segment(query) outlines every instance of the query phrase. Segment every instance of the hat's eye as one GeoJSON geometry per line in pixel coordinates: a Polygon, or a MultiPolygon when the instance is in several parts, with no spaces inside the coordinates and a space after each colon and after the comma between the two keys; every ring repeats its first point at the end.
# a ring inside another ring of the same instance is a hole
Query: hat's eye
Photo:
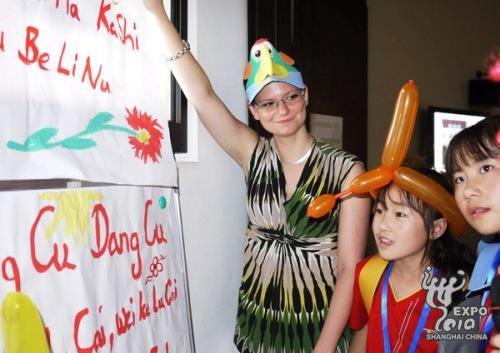
{"type": "Polygon", "coordinates": [[[264,46],[267,50],[270,56],[272,57],[273,55],[274,48],[271,43],[267,42],[266,43],[265,41],[264,46]]]}
{"type": "Polygon", "coordinates": [[[251,53],[251,55],[256,62],[259,62],[261,59],[262,52],[261,51],[259,48],[254,48],[251,53]]]}

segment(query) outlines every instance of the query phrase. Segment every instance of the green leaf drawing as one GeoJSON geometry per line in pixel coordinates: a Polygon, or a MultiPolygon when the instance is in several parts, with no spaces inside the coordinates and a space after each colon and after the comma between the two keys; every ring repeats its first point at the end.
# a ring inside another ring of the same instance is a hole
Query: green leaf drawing
{"type": "Polygon", "coordinates": [[[85,131],[88,133],[90,133],[101,130],[104,125],[113,119],[113,115],[107,112],[99,112],[95,117],[90,120],[85,131]]]}
{"type": "Polygon", "coordinates": [[[7,143],[7,147],[10,149],[11,149],[23,152],[29,152],[30,150],[25,145],[17,143],[17,142],[12,141],[8,141],[7,143]]]}
{"type": "Polygon", "coordinates": [[[58,129],[54,128],[44,128],[35,132],[28,137],[25,141],[23,145],[13,142],[9,141],[8,146],[13,145],[14,149],[22,150],[26,150],[33,151],[46,149],[51,147],[52,144],[48,142],[52,138],[58,133],[58,129]]]}
{"type": "Polygon", "coordinates": [[[74,138],[69,138],[65,140],[61,141],[60,145],[68,149],[77,150],[91,148],[97,146],[96,142],[92,139],[88,139],[80,138],[72,137],[74,138]]]}
{"type": "Polygon", "coordinates": [[[48,141],[50,139],[56,135],[58,131],[58,129],[54,128],[44,128],[34,133],[27,138],[24,144],[30,146],[35,145],[45,145],[48,141]]]}
{"type": "Polygon", "coordinates": [[[96,140],[83,137],[94,134],[105,130],[125,133],[131,136],[136,136],[138,131],[125,127],[112,125],[108,124],[114,117],[110,112],[99,112],[88,122],[87,126],[83,131],[58,141],[49,141],[58,133],[58,129],[49,127],[40,129],[29,136],[23,144],[13,141],[7,141],[7,147],[16,151],[27,152],[46,150],[58,147],[61,147],[72,150],[79,150],[92,148],[97,146],[96,140]]]}

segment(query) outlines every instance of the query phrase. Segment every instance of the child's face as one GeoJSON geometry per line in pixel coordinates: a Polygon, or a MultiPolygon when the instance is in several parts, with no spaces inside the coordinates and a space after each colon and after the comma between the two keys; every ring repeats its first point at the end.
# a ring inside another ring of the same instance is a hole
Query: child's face
{"type": "Polygon", "coordinates": [[[468,160],[469,166],[462,165],[460,169],[453,174],[454,192],[455,198],[458,206],[467,221],[475,230],[484,235],[500,233],[500,157],[480,161],[468,160]]]}
{"type": "Polygon", "coordinates": [[[385,206],[380,202],[376,205],[372,225],[372,230],[374,234],[377,247],[380,256],[386,260],[392,261],[406,258],[408,259],[412,258],[420,262],[425,251],[428,236],[425,228],[424,221],[420,214],[410,207],[402,203],[402,196],[398,187],[392,185],[386,195],[385,206]]]}

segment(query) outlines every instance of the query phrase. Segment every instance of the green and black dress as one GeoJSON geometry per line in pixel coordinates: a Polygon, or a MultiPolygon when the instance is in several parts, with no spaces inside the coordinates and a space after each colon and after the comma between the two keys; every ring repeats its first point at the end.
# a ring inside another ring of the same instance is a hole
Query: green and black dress
{"type": "MultiPolygon", "coordinates": [[[[312,151],[306,162],[295,192],[287,202],[285,179],[274,140],[261,137],[249,163],[247,201],[249,221],[242,282],[240,287],[237,320],[234,341],[238,350],[243,353],[308,353],[312,351],[321,331],[336,282],[337,254],[337,242],[339,211],[338,204],[329,215],[317,220],[308,218],[306,212],[308,204],[314,197],[326,193],[334,194],[339,192],[343,183],[354,164],[360,162],[356,157],[346,152],[332,147],[319,139],[314,139],[312,151]]],[[[337,353],[347,353],[350,333],[347,329],[338,344],[337,353]]]]}

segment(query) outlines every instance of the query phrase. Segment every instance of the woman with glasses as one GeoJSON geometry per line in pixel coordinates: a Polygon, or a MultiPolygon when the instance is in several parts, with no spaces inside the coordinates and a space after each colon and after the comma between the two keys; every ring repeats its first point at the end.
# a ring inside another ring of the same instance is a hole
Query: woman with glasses
{"type": "Polygon", "coordinates": [[[326,193],[334,194],[349,186],[351,180],[364,171],[362,163],[353,155],[334,148],[309,134],[306,125],[306,109],[309,97],[300,73],[293,65],[293,59],[278,51],[265,39],[258,40],[252,48],[244,75],[247,96],[251,113],[273,137],[269,139],[259,137],[256,132],[235,118],[215,93],[204,71],[189,52],[189,44],[181,39],[165,13],[161,0],[144,0],[145,5],[155,16],[164,35],[171,69],[188,100],[196,109],[203,124],[218,143],[243,168],[248,185],[247,201],[249,221],[242,282],[239,292],[237,322],[234,339],[237,351],[244,353],[318,353],[347,352],[350,336],[346,326],[350,310],[355,265],[364,257],[369,213],[369,198],[347,197],[328,216],[315,220],[306,217],[308,203],[316,196],[326,193]]]}

